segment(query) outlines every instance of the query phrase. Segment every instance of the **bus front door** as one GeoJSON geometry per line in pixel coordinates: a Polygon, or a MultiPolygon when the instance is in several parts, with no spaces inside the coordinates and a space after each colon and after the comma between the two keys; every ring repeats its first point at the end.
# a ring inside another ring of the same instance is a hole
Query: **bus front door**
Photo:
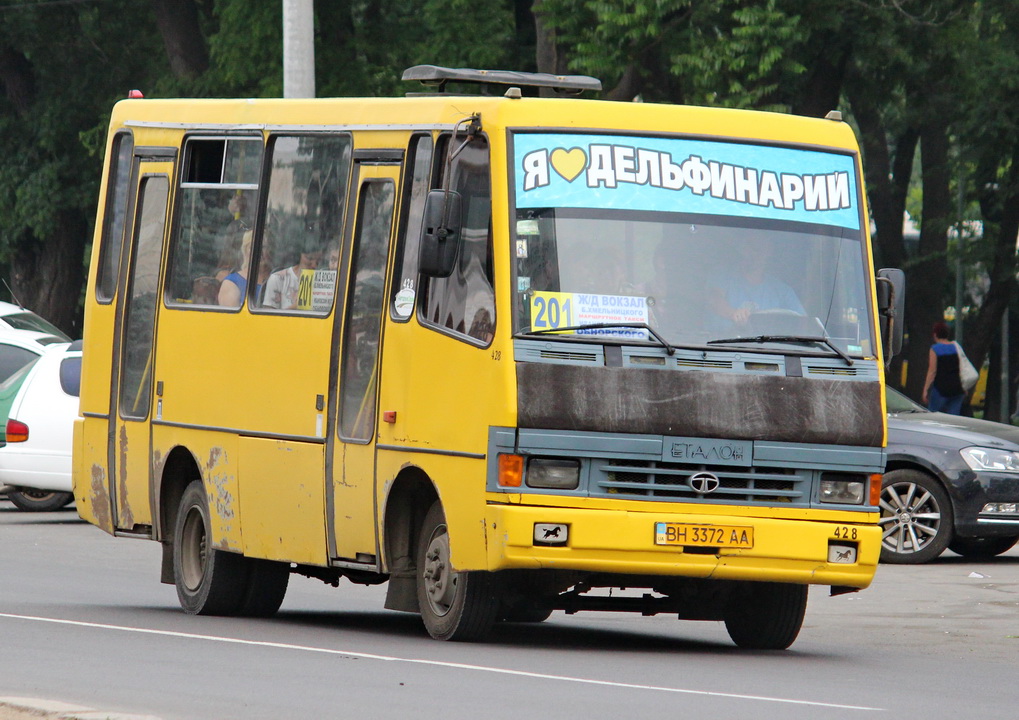
{"type": "Polygon", "coordinates": [[[118,295],[120,321],[115,331],[113,368],[115,373],[111,391],[109,461],[115,530],[150,534],[152,524],[150,419],[152,407],[153,343],[158,296],[160,263],[167,220],[173,163],[165,160],[158,162],[136,158],[138,182],[129,242],[125,244],[126,271],[120,280],[127,285],[118,295]]]}
{"type": "Polygon", "coordinates": [[[330,433],[331,476],[328,480],[327,497],[330,518],[329,539],[332,555],[341,563],[352,563],[358,566],[373,565],[377,560],[375,476],[377,412],[386,269],[395,218],[396,199],[400,164],[364,161],[356,163],[352,195],[354,212],[348,214],[350,230],[345,233],[347,253],[346,296],[337,305],[337,323],[341,322],[337,379],[333,394],[335,401],[335,432],[330,433]]]}

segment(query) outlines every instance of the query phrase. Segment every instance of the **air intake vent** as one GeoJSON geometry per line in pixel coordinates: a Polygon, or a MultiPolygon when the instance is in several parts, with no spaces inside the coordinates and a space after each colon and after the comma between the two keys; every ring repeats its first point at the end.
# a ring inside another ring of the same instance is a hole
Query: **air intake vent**
{"type": "Polygon", "coordinates": [[[808,374],[815,375],[842,376],[855,376],[859,374],[858,369],[850,366],[840,367],[808,366],[807,369],[808,374]]]}
{"type": "Polygon", "coordinates": [[[598,354],[548,350],[541,350],[540,355],[541,359],[577,363],[601,363],[598,354]]]}
{"type": "Polygon", "coordinates": [[[701,360],[679,359],[676,363],[678,367],[701,368],[724,369],[731,369],[733,365],[731,361],[721,360],[701,360]]]}

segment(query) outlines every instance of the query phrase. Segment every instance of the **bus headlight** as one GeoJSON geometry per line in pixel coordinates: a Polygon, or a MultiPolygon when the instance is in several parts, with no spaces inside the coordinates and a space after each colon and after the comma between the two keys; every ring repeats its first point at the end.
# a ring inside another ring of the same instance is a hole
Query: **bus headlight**
{"type": "Polygon", "coordinates": [[[868,484],[863,478],[846,479],[833,475],[826,474],[821,477],[819,500],[823,503],[851,504],[862,505],[868,497],[868,484]]]}
{"type": "Polygon", "coordinates": [[[527,463],[526,486],[534,488],[568,490],[575,489],[579,486],[580,464],[578,460],[551,458],[530,458],[527,463]]]}
{"type": "Polygon", "coordinates": [[[1019,473],[1019,453],[999,449],[983,447],[968,447],[960,451],[961,456],[970,468],[975,471],[986,471],[1012,473],[1019,473]]]}

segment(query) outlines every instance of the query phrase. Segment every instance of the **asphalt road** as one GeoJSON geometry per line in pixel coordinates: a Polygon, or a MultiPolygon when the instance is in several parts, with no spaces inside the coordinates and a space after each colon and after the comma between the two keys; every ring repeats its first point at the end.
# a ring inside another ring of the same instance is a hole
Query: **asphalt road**
{"type": "Polygon", "coordinates": [[[152,542],[112,538],[77,519],[75,512],[24,514],[0,499],[0,720],[28,720],[14,706],[55,700],[64,706],[34,705],[51,716],[94,719],[146,716],[163,720],[349,718],[642,718],[667,716],[723,720],[727,718],[861,718],[899,716],[922,718],[1014,718],[1019,715],[1019,549],[987,563],[970,563],[950,553],[926,566],[882,566],[871,589],[830,599],[823,588],[812,588],[804,629],[792,649],[782,652],[748,652],[735,649],[721,624],[607,613],[561,614],[539,625],[502,625],[486,644],[439,643],[428,638],[416,617],[383,610],[384,588],[365,588],[344,582],[336,589],[296,576],[278,617],[271,620],[189,617],[180,612],[173,587],[158,583],[159,547],[152,542]]]}

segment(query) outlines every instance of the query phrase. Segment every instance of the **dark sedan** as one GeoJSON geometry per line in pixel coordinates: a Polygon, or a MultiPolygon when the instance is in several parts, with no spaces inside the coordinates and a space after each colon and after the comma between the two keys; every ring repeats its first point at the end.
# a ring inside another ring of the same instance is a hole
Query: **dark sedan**
{"type": "Polygon", "coordinates": [[[888,456],[881,497],[881,526],[883,530],[882,561],[893,563],[923,563],[938,557],[946,548],[966,557],[991,557],[1009,550],[1019,539],[1019,427],[971,418],[931,412],[889,387],[887,394],[888,424],[888,456]]]}

